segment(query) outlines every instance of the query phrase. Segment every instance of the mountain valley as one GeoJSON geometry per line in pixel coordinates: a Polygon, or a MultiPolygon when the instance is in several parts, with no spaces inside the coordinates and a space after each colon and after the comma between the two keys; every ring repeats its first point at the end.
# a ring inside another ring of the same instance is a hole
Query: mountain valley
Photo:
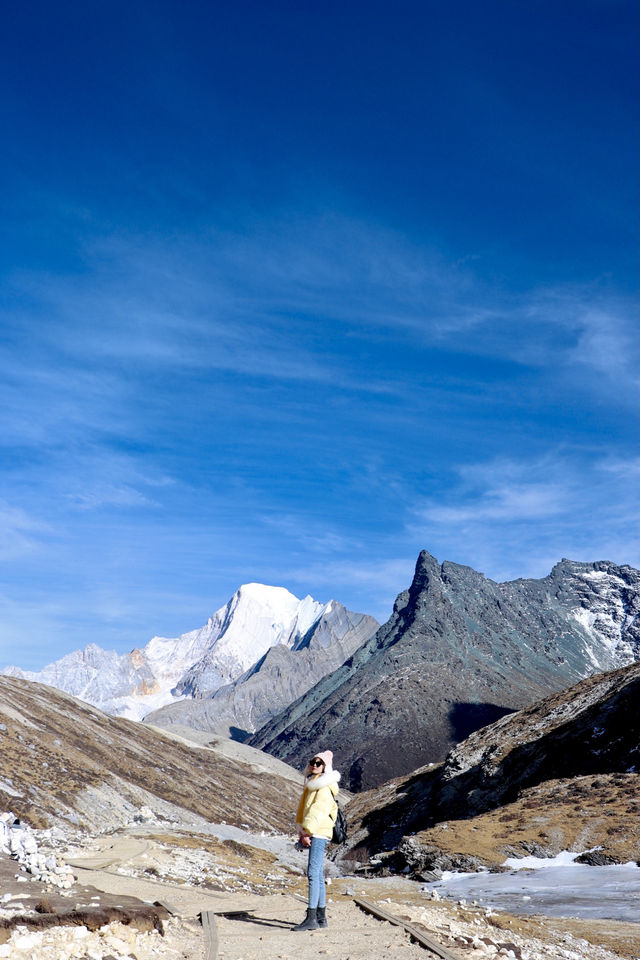
{"type": "Polygon", "coordinates": [[[433,869],[476,870],[483,866],[495,868],[509,856],[553,856],[564,850],[598,849],[592,862],[615,863],[640,860],[640,666],[636,664],[592,677],[477,731],[451,749],[443,763],[424,767],[354,798],[349,808],[353,827],[344,857],[367,861],[371,856],[379,868],[385,863],[416,874],[433,869]]]}
{"type": "MultiPolygon", "coordinates": [[[[398,598],[392,618],[382,627],[334,602],[323,606],[271,594],[242,588],[208,634],[157,643],[155,665],[176,658],[171,680],[184,698],[144,717],[145,723],[114,716],[55,687],[12,675],[0,676],[0,959],[69,960],[84,958],[203,960],[207,952],[198,913],[215,911],[226,960],[288,955],[306,888],[305,856],[294,849],[294,820],[308,750],[331,747],[345,786],[361,791],[341,798],[350,824],[347,844],[330,850],[328,895],[332,920],[324,948],[337,957],[405,959],[424,955],[401,929],[383,926],[354,907],[356,894],[421,925],[461,958],[515,957],[524,960],[609,960],[640,957],[640,927],[600,911],[594,919],[530,917],[447,896],[447,871],[497,871],[509,878],[508,858],[552,858],[572,850],[598,883],[599,871],[640,862],[640,643],[638,621],[640,574],[631,568],[563,561],[543,580],[495,584],[469,568],[438,562],[423,552],[411,588],[398,598]],[[250,656],[255,636],[268,647],[242,671],[241,658],[250,656]],[[239,742],[268,713],[267,723],[247,742],[239,742]],[[302,691],[297,672],[306,672],[315,686],[302,691]],[[315,658],[334,671],[317,680],[315,658]],[[245,618],[253,607],[264,618],[250,627],[245,618]],[[236,679],[221,683],[233,657],[236,679]]],[[[129,675],[123,659],[106,681],[139,683],[153,656],[129,675]]],[[[316,934],[295,944],[300,960],[318,955],[316,934]]],[[[101,668],[98,654],[90,671],[72,667],[77,682],[97,680],[101,668]]],[[[536,871],[521,870],[512,884],[524,891],[536,871]]]]}
{"type": "MultiPolygon", "coordinates": [[[[217,919],[226,959],[258,960],[267,940],[276,955],[286,954],[305,890],[304,857],[294,851],[291,822],[301,787],[299,772],[247,746],[206,733],[165,731],[107,715],[48,686],[0,676],[0,806],[15,811],[34,833],[44,855],[74,870],[73,887],[58,892],[0,855],[0,957],[58,960],[98,956],[205,960],[206,948],[197,912],[250,910],[245,919],[217,919]]],[[[640,663],[587,680],[469,736],[442,763],[353,798],[348,805],[350,840],[330,867],[329,910],[333,921],[324,943],[337,956],[407,958],[424,955],[396,927],[394,934],[353,907],[354,892],[421,925],[460,955],[484,960],[500,951],[525,960],[612,960],[637,956],[640,940],[635,923],[527,918],[464,903],[447,903],[405,877],[425,877],[433,869],[499,867],[506,854],[551,853],[565,845],[581,851],[599,845],[604,863],[638,854],[637,709],[640,663]],[[384,876],[399,870],[404,879],[384,876]]],[[[313,937],[296,943],[296,955],[305,960],[317,955],[319,944],[313,937]]]]}

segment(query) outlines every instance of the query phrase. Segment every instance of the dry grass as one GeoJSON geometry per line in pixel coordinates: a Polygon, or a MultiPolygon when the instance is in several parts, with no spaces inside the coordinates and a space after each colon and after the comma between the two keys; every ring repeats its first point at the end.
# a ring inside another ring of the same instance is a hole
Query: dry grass
{"type": "Polygon", "coordinates": [[[506,856],[526,854],[533,843],[553,855],[564,849],[583,850],[596,846],[601,847],[603,853],[621,862],[640,860],[640,775],[617,774],[578,777],[571,780],[553,780],[524,791],[518,801],[466,820],[448,821],[416,834],[418,841],[438,846],[443,852],[471,855],[490,865],[502,863],[506,856]]]}

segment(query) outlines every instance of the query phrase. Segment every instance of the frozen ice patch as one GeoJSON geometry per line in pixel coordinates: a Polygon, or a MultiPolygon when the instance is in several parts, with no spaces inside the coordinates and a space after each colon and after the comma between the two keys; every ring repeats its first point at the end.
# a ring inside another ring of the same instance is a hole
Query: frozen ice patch
{"type": "Polygon", "coordinates": [[[425,891],[435,891],[450,899],[477,900],[484,906],[519,914],[539,914],[555,917],[572,917],[617,920],[636,923],[640,906],[640,868],[634,863],[597,867],[574,863],[577,854],[565,852],[550,860],[531,857],[505,863],[512,868],[509,873],[445,874],[442,880],[424,886],[425,891]]]}

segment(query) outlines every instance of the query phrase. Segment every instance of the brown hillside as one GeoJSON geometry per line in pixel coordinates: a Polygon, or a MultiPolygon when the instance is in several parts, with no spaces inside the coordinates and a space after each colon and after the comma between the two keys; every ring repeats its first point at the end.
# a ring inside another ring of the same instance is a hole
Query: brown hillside
{"type": "Polygon", "coordinates": [[[262,829],[287,829],[290,825],[287,813],[296,807],[299,788],[292,781],[270,773],[256,771],[252,766],[232,758],[222,758],[208,750],[176,741],[149,727],[123,719],[115,719],[74,698],[42,684],[0,676],[0,809],[10,810],[36,828],[61,822],[95,831],[121,826],[145,804],[167,821],[201,817],[206,820],[262,829]]]}

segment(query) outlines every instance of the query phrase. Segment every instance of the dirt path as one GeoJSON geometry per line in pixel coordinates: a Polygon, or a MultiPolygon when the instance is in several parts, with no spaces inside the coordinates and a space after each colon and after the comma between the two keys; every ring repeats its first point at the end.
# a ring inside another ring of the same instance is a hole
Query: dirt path
{"type": "MultiPolygon", "coordinates": [[[[425,960],[425,951],[411,942],[401,930],[368,917],[348,899],[328,903],[329,928],[300,934],[291,930],[304,916],[306,906],[288,894],[261,896],[246,894],[225,894],[174,884],[123,876],[112,871],[113,860],[105,855],[111,866],[104,869],[77,868],[81,881],[107,893],[166,903],[185,921],[195,921],[201,911],[212,911],[218,914],[231,911],[246,911],[250,915],[241,919],[216,918],[219,940],[218,957],[222,960],[264,960],[268,958],[295,958],[299,960],[317,960],[319,954],[337,960],[370,960],[378,957],[393,960],[425,960]]],[[[204,952],[202,933],[189,923],[193,953],[190,960],[197,960],[204,952]]],[[[122,849],[133,851],[133,846],[122,849]]]]}
{"type": "Polygon", "coordinates": [[[107,843],[102,851],[95,856],[69,857],[65,858],[68,865],[85,870],[102,870],[111,866],[131,861],[151,850],[154,846],[151,842],[130,837],[123,837],[107,843]]]}
{"type": "Polygon", "coordinates": [[[74,867],[81,882],[111,895],[133,897],[141,900],[168,904],[176,915],[186,923],[185,953],[191,937],[192,960],[204,955],[204,937],[195,922],[203,910],[218,913],[246,910],[246,916],[232,919],[217,915],[216,922],[219,940],[218,957],[222,960],[264,960],[268,958],[295,958],[299,960],[317,960],[319,955],[339,960],[371,960],[378,957],[393,960],[425,960],[425,952],[400,929],[374,919],[362,912],[350,899],[342,896],[330,898],[327,911],[329,928],[308,932],[293,932],[292,927],[304,917],[306,905],[290,894],[281,893],[265,896],[243,893],[221,893],[185,885],[124,875],[116,871],[118,866],[132,865],[155,847],[152,841],[122,837],[109,840],[102,851],[90,857],[73,857],[66,861],[74,867]]]}
{"type": "Polygon", "coordinates": [[[263,960],[267,958],[289,958],[299,960],[317,960],[318,956],[326,956],[334,960],[373,960],[385,958],[393,960],[426,960],[425,950],[411,942],[406,934],[398,928],[371,918],[349,901],[330,903],[327,910],[329,928],[308,932],[292,932],[291,926],[304,918],[305,905],[286,895],[272,897],[258,898],[252,920],[217,919],[220,946],[218,955],[225,960],[263,960]]]}

